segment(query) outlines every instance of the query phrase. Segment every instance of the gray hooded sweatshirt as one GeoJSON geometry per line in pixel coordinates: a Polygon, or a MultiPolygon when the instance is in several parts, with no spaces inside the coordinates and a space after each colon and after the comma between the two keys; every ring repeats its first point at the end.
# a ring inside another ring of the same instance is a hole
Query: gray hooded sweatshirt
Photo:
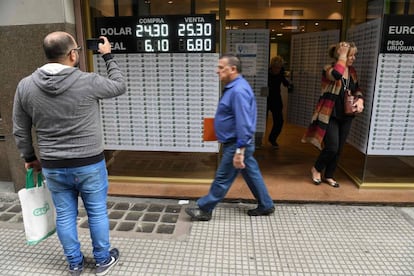
{"type": "Polygon", "coordinates": [[[21,80],[18,84],[14,100],[13,113],[13,131],[18,149],[26,162],[34,161],[36,157],[33,145],[32,132],[32,125],[35,130],[39,152],[43,167],[74,167],[85,164],[81,160],[103,155],[103,142],[98,99],[115,97],[123,94],[126,90],[125,82],[118,65],[110,53],[103,56],[106,62],[107,72],[107,78],[94,73],[81,72],[78,68],[66,66],[58,63],[49,63],[39,68],[31,75],[21,80]]]}

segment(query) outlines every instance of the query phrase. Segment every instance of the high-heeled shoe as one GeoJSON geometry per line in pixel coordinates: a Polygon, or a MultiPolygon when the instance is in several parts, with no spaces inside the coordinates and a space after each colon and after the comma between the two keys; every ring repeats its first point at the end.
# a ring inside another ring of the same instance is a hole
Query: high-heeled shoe
{"type": "Polygon", "coordinates": [[[326,181],[325,182],[331,186],[335,188],[338,188],[340,186],[338,182],[336,182],[336,180],[332,178],[328,178],[324,180],[326,181]]]}
{"type": "Polygon", "coordinates": [[[322,181],[320,177],[319,178],[314,176],[316,175],[315,174],[319,173],[317,174],[321,175],[320,174],[314,167],[311,168],[311,172],[312,182],[316,185],[317,185],[321,184],[322,181]]]}

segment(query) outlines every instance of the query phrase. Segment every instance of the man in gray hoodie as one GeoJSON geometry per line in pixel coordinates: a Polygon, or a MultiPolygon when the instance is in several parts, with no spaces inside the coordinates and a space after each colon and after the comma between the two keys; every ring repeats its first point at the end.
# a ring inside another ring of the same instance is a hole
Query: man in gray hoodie
{"type": "Polygon", "coordinates": [[[56,222],[57,233],[69,265],[70,275],[80,275],[84,266],[84,256],[81,252],[77,229],[78,195],[82,198],[87,213],[94,258],[96,263],[96,275],[104,275],[119,261],[119,251],[115,248],[110,250],[109,233],[109,222],[106,205],[108,185],[108,178],[105,161],[98,100],[118,96],[126,92],[126,87],[124,78],[111,52],[111,45],[106,37],[100,37],[104,42],[99,44],[99,52],[106,63],[107,77],[81,71],[77,68],[81,49],[71,35],[65,32],[54,32],[47,35],[42,43],[48,63],[38,69],[33,73],[19,82],[15,96],[13,110],[13,131],[18,149],[25,161],[25,168],[32,168],[36,171],[42,171],[56,208],[57,217],[56,222]],[[32,126],[35,130],[39,150],[40,162],[35,153],[32,136],[32,126]]]}

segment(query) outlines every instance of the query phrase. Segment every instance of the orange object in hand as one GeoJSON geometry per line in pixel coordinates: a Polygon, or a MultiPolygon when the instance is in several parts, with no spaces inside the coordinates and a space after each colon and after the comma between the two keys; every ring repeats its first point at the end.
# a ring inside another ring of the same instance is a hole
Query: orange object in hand
{"type": "Polygon", "coordinates": [[[214,128],[214,118],[204,118],[204,126],[203,137],[203,141],[217,141],[214,128]]]}

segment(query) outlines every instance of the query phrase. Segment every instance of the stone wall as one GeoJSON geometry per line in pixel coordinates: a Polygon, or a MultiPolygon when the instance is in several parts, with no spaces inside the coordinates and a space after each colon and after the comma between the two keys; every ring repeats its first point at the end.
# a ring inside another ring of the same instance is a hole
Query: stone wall
{"type": "Polygon", "coordinates": [[[25,182],[25,176],[24,161],[20,158],[20,154],[17,150],[12,133],[12,117],[13,101],[16,88],[19,81],[26,76],[31,74],[37,68],[45,64],[46,60],[43,53],[42,44],[44,38],[48,33],[59,30],[68,32],[74,35],[75,31],[75,25],[67,23],[56,23],[52,24],[40,24],[24,25],[0,26],[0,47],[2,54],[2,66],[0,66],[0,112],[2,117],[5,141],[0,141],[0,156],[1,160],[0,169],[0,180],[13,182],[15,186],[16,191],[23,187],[25,182]]]}

